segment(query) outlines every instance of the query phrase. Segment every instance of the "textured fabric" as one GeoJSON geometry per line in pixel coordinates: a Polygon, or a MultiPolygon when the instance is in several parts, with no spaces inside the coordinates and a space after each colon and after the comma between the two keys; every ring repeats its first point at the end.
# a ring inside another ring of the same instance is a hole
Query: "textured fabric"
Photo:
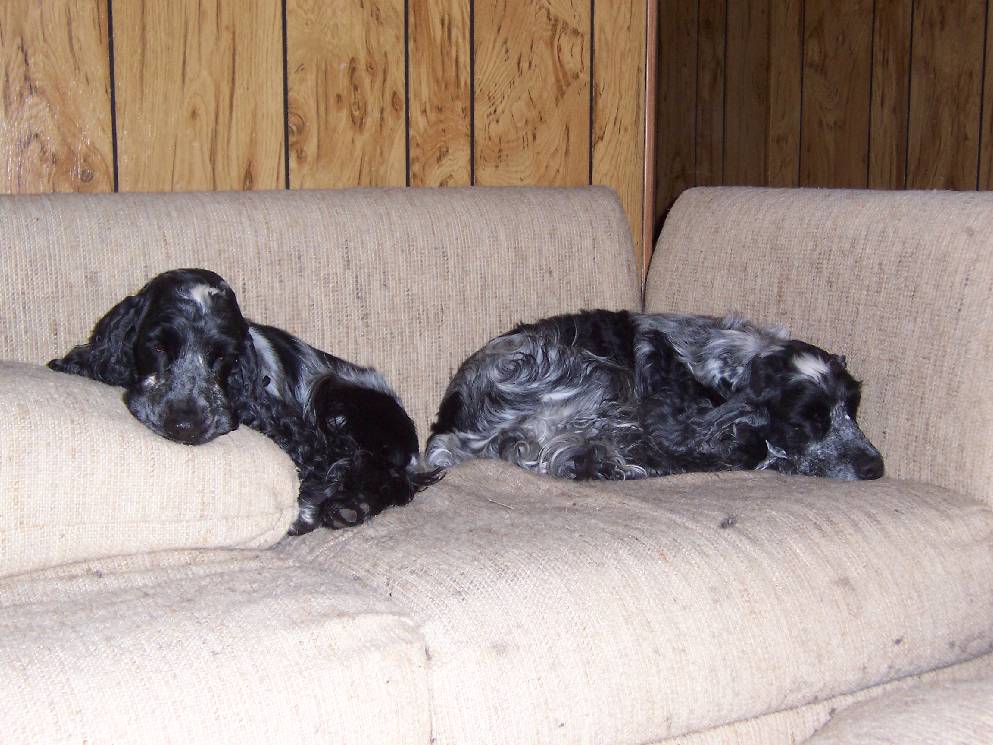
{"type": "Polygon", "coordinates": [[[967,662],[886,683],[799,707],[779,711],[769,714],[654,743],[652,745],[795,745],[805,741],[826,722],[847,707],[892,691],[899,691],[915,685],[968,679],[981,675],[993,675],[993,655],[989,654],[967,662]]]}
{"type": "Polygon", "coordinates": [[[993,497],[993,398],[986,392],[993,356],[993,193],[905,192],[709,188],[686,191],[672,208],[659,241],[647,283],[646,306],[650,312],[693,312],[722,314],[735,309],[763,322],[785,322],[794,335],[847,356],[852,373],[865,381],[861,420],[868,435],[883,453],[889,474],[945,485],[988,501],[993,497]]]}
{"type": "Polygon", "coordinates": [[[993,743],[993,676],[970,680],[931,683],[888,694],[854,706],[835,715],[827,725],[808,741],[809,745],[976,745],[980,743],[993,743]]]}
{"type": "Polygon", "coordinates": [[[131,416],[121,399],[121,390],[86,379],[22,363],[0,362],[0,576],[81,560],[132,552],[201,547],[266,547],[280,539],[296,515],[298,486],[295,468],[289,458],[265,437],[244,427],[197,448],[172,443],[150,432],[131,416]]]}
{"type": "Polygon", "coordinates": [[[936,487],[887,479],[856,484],[765,473],[703,474],[603,485],[551,480],[493,460],[461,465],[407,508],[385,512],[362,530],[283,541],[275,550],[311,565],[346,565],[420,622],[430,654],[433,732],[437,743],[637,743],[651,741],[796,706],[976,657],[993,649],[993,514],[988,505],[936,487]]]}
{"type": "Polygon", "coordinates": [[[221,273],[237,291],[244,313],[255,321],[276,325],[333,354],[380,369],[403,398],[423,438],[450,377],[462,360],[490,337],[523,320],[584,307],[638,308],[641,301],[629,228],[616,196],[606,189],[491,188],[487,189],[366,189],[254,193],[51,195],[0,197],[0,233],[5,247],[0,262],[0,303],[5,321],[0,328],[0,357],[41,363],[81,342],[101,314],[160,270],[195,265],[221,273]]]}
{"type": "Polygon", "coordinates": [[[155,558],[143,557],[101,561],[27,578],[0,580],[0,720],[4,742],[27,744],[152,745],[159,743],[191,745],[299,743],[394,744],[430,742],[424,645],[415,627],[346,573],[287,565],[268,552],[202,551],[155,558]]]}

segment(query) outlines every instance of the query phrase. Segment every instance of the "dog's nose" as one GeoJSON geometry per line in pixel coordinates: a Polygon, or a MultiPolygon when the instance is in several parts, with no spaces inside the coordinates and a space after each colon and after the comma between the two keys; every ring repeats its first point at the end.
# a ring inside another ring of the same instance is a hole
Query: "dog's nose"
{"type": "Polygon", "coordinates": [[[168,437],[179,442],[188,443],[195,442],[205,430],[205,422],[199,412],[188,408],[183,408],[172,412],[164,422],[164,429],[168,437]]]}
{"type": "Polygon", "coordinates": [[[870,454],[866,453],[858,457],[855,464],[856,473],[859,479],[864,480],[873,480],[882,477],[884,470],[884,466],[882,458],[877,454],[870,454]]]}

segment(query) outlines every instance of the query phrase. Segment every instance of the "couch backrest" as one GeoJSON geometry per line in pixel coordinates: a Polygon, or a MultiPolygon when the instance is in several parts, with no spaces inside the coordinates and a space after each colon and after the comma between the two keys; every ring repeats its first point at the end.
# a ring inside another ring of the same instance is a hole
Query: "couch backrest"
{"type": "Polygon", "coordinates": [[[286,329],[312,344],[351,361],[378,367],[400,394],[424,437],[447,382],[464,357],[514,323],[580,307],[636,308],[641,304],[629,228],[616,196],[606,188],[496,189],[360,189],[325,191],[174,194],[52,195],[0,197],[0,358],[42,363],[85,340],[94,322],[112,305],[163,269],[190,266],[209,268],[224,276],[236,291],[246,316],[286,329]]]}
{"type": "Polygon", "coordinates": [[[683,311],[721,314],[734,309],[763,322],[784,321],[794,335],[848,357],[850,370],[864,382],[861,423],[884,454],[889,474],[947,485],[988,501],[993,497],[993,325],[993,193],[909,192],[703,188],[686,191],[672,208],[661,234],[647,283],[646,308],[653,312],[683,311]]]}

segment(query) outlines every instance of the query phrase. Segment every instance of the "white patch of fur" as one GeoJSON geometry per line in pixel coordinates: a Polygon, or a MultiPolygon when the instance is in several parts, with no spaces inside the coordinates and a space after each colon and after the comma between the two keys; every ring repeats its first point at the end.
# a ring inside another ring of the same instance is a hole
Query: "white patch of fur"
{"type": "Polygon", "coordinates": [[[250,328],[249,333],[259,358],[264,373],[269,379],[266,389],[272,396],[281,397],[282,382],[284,378],[282,367],[276,354],[270,343],[262,333],[250,328]]]}
{"type": "Polygon", "coordinates": [[[797,371],[797,377],[801,378],[805,378],[815,383],[819,383],[830,375],[830,368],[826,361],[814,354],[805,353],[798,355],[792,360],[793,364],[797,371]]]}
{"type": "Polygon", "coordinates": [[[211,303],[211,295],[219,294],[222,290],[207,284],[198,284],[188,289],[188,297],[198,304],[203,311],[208,311],[211,303]]]}

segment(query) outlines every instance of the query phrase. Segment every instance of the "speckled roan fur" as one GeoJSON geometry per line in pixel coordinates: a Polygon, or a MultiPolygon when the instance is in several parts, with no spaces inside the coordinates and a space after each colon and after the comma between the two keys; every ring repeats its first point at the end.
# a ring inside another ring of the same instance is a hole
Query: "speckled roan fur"
{"type": "Polygon", "coordinates": [[[742,318],[597,311],[555,317],[520,326],[494,339],[466,360],[451,381],[441,404],[423,459],[429,467],[449,467],[470,458],[502,458],[536,472],[569,478],[626,479],[694,471],[761,469],[845,479],[879,478],[883,471],[882,458],[855,422],[861,387],[845,369],[844,359],[802,341],[791,340],[781,328],[761,328],[742,318]]]}

